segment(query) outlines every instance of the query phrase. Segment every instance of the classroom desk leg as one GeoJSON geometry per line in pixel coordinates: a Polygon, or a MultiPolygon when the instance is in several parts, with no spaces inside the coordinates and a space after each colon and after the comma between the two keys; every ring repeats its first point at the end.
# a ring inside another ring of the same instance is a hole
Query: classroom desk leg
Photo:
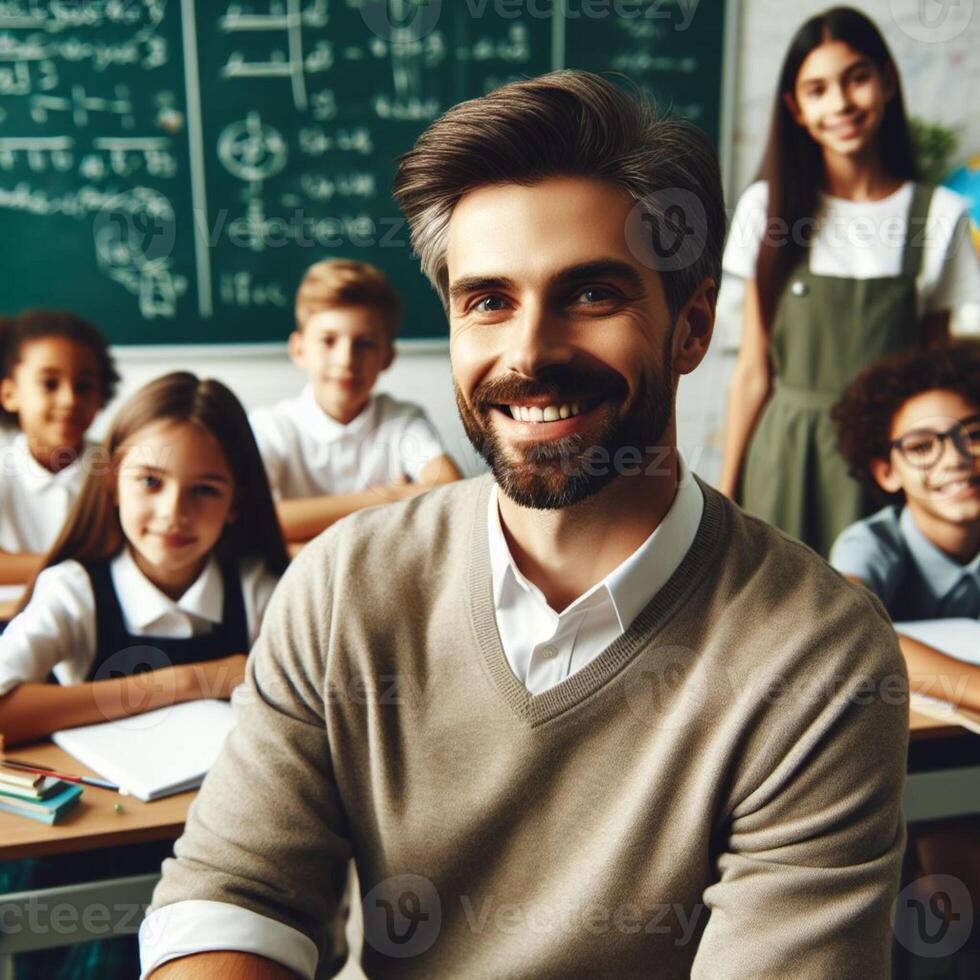
{"type": "Polygon", "coordinates": [[[12,893],[0,897],[0,980],[10,980],[13,976],[13,955],[22,953],[136,933],[143,919],[154,888],[160,877],[158,873],[141,875],[32,891],[12,893]]]}

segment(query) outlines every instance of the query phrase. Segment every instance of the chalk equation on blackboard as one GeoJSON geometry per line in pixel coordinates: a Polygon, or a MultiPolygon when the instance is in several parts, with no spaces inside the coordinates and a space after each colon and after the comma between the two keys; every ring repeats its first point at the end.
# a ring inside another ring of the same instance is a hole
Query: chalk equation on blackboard
{"type": "MultiPolygon", "coordinates": [[[[71,272],[54,283],[69,303],[132,340],[153,340],[247,336],[252,339],[280,338],[292,291],[308,263],[328,255],[355,255],[382,265],[428,323],[443,323],[412,256],[406,224],[389,193],[397,159],[429,123],[456,102],[566,63],[595,70],[624,72],[646,87],[671,78],[673,108],[711,128],[718,95],[702,98],[705,76],[717,73],[704,52],[663,18],[573,19],[567,3],[528,3],[513,17],[514,4],[394,0],[0,0],[0,214],[6,235],[21,243],[0,298],[10,308],[35,303],[53,289],[45,262],[56,261],[71,272]]],[[[701,0],[696,28],[706,37],[711,15],[701,12],[724,0],[701,0]]]]}

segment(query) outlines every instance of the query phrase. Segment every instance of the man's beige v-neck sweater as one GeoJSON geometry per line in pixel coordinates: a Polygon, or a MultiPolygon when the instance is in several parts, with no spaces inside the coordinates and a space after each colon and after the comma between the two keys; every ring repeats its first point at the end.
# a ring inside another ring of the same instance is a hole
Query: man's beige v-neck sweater
{"type": "Polygon", "coordinates": [[[879,604],[801,545],[740,511],[709,486],[697,538],[679,568],[623,635],[582,670],[540,695],[531,696],[510,671],[495,628],[486,522],[489,477],[442,487],[408,504],[369,510],[342,521],[302,552],[273,597],[244,685],[233,699],[238,722],[196,802],[154,897],[154,909],[187,899],[232,903],[277,920],[318,941],[334,915],[348,857],[354,853],[365,901],[364,971],[369,977],[529,978],[884,978],[888,975],[889,921],[905,838],[901,809],[907,735],[907,680],[893,632],[879,604]]]}

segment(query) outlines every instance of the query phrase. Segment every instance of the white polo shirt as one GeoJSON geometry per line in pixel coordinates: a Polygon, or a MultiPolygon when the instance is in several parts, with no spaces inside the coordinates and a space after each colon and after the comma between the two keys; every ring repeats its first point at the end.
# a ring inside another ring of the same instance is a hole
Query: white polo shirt
{"type": "Polygon", "coordinates": [[[315,400],[311,386],[307,385],[298,396],[251,412],[250,420],[268,475],[273,494],[278,500],[354,492],[391,483],[403,475],[418,482],[425,465],[445,452],[438,435],[421,407],[381,394],[373,396],[360,414],[347,425],[338,422],[320,408],[315,400]]]}
{"type": "Polygon", "coordinates": [[[26,438],[22,433],[0,451],[0,550],[13,553],[47,553],[60,532],[94,459],[95,444],[86,444],[80,456],[70,465],[54,474],[39,464],[29,450],[26,438]]]}
{"type": "MultiPolygon", "coordinates": [[[[70,559],[40,572],[29,605],[11,621],[0,637],[0,696],[22,683],[45,681],[52,670],[61,684],[74,684],[86,681],[96,654],[96,628],[95,597],[88,574],[80,563],[70,559]]],[[[128,632],[135,636],[187,638],[208,632],[221,621],[224,599],[224,585],[220,567],[213,556],[193,584],[176,601],[165,595],[143,575],[126,547],[110,563],[110,573],[128,632]]],[[[264,611],[278,580],[258,558],[241,562],[241,580],[249,644],[256,640],[264,611]]]]}

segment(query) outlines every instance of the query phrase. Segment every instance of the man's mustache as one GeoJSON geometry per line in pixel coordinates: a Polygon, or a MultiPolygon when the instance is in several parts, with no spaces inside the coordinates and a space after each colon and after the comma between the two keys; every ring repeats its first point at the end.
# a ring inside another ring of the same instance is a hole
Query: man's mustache
{"type": "Polygon", "coordinates": [[[533,378],[514,376],[504,376],[481,383],[473,392],[472,401],[475,407],[485,410],[500,404],[511,404],[533,399],[546,399],[555,402],[581,401],[600,396],[614,400],[624,400],[628,393],[628,385],[622,376],[614,372],[597,372],[561,367],[555,367],[544,370],[533,378]]]}

